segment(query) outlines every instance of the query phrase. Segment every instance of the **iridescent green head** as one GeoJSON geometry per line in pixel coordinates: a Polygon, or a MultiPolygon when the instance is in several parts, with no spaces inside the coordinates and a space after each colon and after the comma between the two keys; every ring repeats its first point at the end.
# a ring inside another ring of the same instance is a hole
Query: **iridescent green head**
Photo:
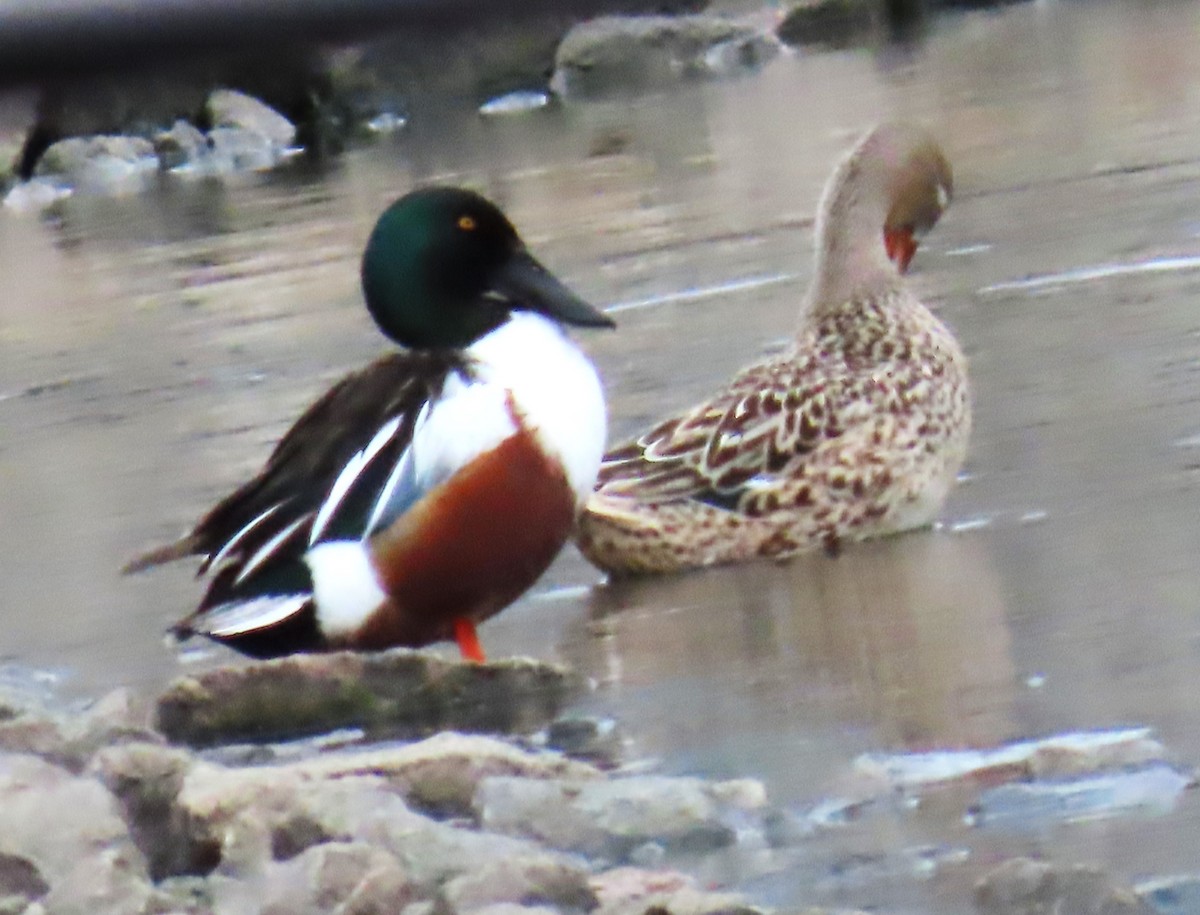
{"type": "Polygon", "coordinates": [[[515,228],[498,208],[474,192],[460,188],[436,187],[413,191],[392,204],[377,221],[364,252],[361,274],[367,307],[380,329],[398,344],[415,349],[464,348],[504,323],[513,310],[523,309],[538,312],[566,324],[613,327],[612,320],[571,292],[528,253],[515,228]]]}

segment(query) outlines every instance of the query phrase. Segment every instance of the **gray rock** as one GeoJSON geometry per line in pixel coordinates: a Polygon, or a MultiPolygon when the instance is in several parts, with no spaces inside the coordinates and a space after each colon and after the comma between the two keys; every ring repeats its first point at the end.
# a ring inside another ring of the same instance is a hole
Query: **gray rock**
{"type": "Polygon", "coordinates": [[[1080,865],[1061,865],[1024,858],[1017,858],[1006,862],[984,876],[975,887],[976,908],[985,915],[1151,915],[1155,911],[1137,896],[1131,888],[1117,883],[1110,875],[1099,869],[1080,865]]]}
{"type": "Polygon", "coordinates": [[[52,888],[42,901],[48,915],[126,915],[143,912],[149,906],[153,893],[140,858],[115,850],[107,850],[80,860],[63,879],[54,881],[52,888]]]}
{"type": "Polygon", "coordinates": [[[151,142],[140,137],[99,135],[86,137],[74,137],[59,141],[48,148],[39,160],[35,169],[35,176],[56,178],[80,190],[92,193],[110,194],[142,190],[159,166],[151,142]]]}
{"type": "Polygon", "coordinates": [[[411,810],[387,779],[378,775],[350,774],[351,769],[323,765],[307,764],[230,769],[201,761],[188,770],[178,800],[189,830],[185,841],[198,847],[211,842],[219,874],[244,879],[257,879],[269,872],[274,859],[302,854],[313,845],[331,841],[363,841],[392,853],[425,895],[460,874],[486,866],[490,862],[537,853],[541,849],[526,841],[448,825],[411,810]]]}
{"type": "Polygon", "coordinates": [[[1135,889],[1139,897],[1161,915],[1192,915],[1200,910],[1200,875],[1190,874],[1155,879],[1138,884],[1135,889]]]}
{"type": "Polygon", "coordinates": [[[208,150],[208,140],[203,132],[187,121],[180,119],[169,129],[156,134],[153,141],[161,169],[182,171],[198,168],[200,162],[208,150]]]}
{"type": "Polygon", "coordinates": [[[554,753],[532,753],[492,737],[444,732],[420,742],[357,752],[327,754],[296,764],[297,768],[311,776],[338,777],[354,774],[382,775],[414,805],[441,815],[462,815],[470,813],[477,787],[485,779],[498,776],[519,776],[533,780],[566,779],[579,782],[599,779],[602,773],[587,764],[566,759],[554,753]]]}
{"type": "Polygon", "coordinates": [[[296,128],[287,118],[260,100],[239,91],[227,89],[219,89],[212,92],[207,99],[206,106],[214,128],[236,128],[259,135],[281,150],[293,144],[296,134],[296,128]]]}
{"type": "Polygon", "coordinates": [[[52,709],[46,706],[28,707],[12,717],[0,721],[0,750],[36,755],[76,772],[80,771],[98,748],[130,741],[162,741],[161,737],[146,728],[146,712],[134,701],[129,690],[119,689],[81,709],[52,709]]]}
{"type": "Polygon", "coordinates": [[[615,720],[591,717],[571,716],[558,719],[551,723],[546,732],[546,745],[569,756],[591,762],[602,767],[615,767],[621,762],[624,746],[624,738],[615,720]]]}
{"type": "Polygon", "coordinates": [[[194,166],[194,171],[205,175],[224,176],[253,171],[264,171],[276,167],[285,157],[285,148],[279,146],[267,136],[242,127],[214,127],[208,134],[208,148],[206,153],[194,166]]]}
{"type": "Polygon", "coordinates": [[[75,868],[104,856],[113,868],[126,868],[141,880],[146,876],[145,860],[135,846],[121,815],[116,799],[96,780],[71,774],[66,770],[29,755],[0,754],[0,852],[28,859],[53,888],[69,878],[75,868]]]}
{"type": "Polygon", "coordinates": [[[698,890],[697,880],[678,871],[659,868],[648,869],[639,867],[626,866],[607,870],[592,877],[591,886],[601,906],[609,909],[619,904],[632,902],[652,896],[668,895],[684,889],[698,890]]]}
{"type": "Polygon", "coordinates": [[[178,797],[193,760],[186,751],[157,744],[140,743],[115,746],[102,750],[93,757],[88,771],[105,785],[119,801],[134,841],[146,857],[150,874],[155,881],[171,876],[209,872],[215,863],[215,850],[211,841],[198,843],[192,842],[185,812],[178,803],[178,797]]]}
{"type": "Polygon", "coordinates": [[[37,899],[44,895],[50,888],[37,866],[26,857],[0,852],[0,898],[19,896],[27,900],[37,899]]]}
{"type": "Polygon", "coordinates": [[[505,862],[542,855],[544,850],[532,843],[518,839],[458,827],[430,820],[407,820],[380,816],[375,819],[370,828],[364,829],[360,837],[377,843],[392,852],[401,862],[422,893],[427,895],[460,875],[476,872],[505,862]]]}
{"type": "Polygon", "coordinates": [[[734,894],[706,892],[690,888],[684,888],[669,892],[653,894],[635,899],[628,899],[604,905],[594,911],[591,915],[648,915],[652,913],[668,913],[672,915],[763,915],[763,910],[749,906],[741,896],[734,894]]]}
{"type": "Polygon", "coordinates": [[[555,55],[555,72],[551,82],[556,92],[566,97],[597,97],[667,84],[681,77],[724,74],[741,60],[748,67],[758,66],[778,52],[778,40],[754,23],[705,15],[682,16],[614,16],[597,18],[571,28],[560,44],[555,55]]]}
{"type": "MultiPolygon", "coordinates": [[[[506,903],[495,903],[471,910],[471,915],[560,915],[559,910],[548,906],[527,906],[516,903],[504,902],[506,903]]],[[[406,911],[405,915],[410,915],[406,911]]]]}
{"type": "Polygon", "coordinates": [[[225,878],[215,877],[183,876],[168,878],[156,883],[153,896],[148,906],[148,913],[171,915],[212,915],[216,910],[217,888],[225,878]]]}
{"type": "Polygon", "coordinates": [[[335,842],[314,846],[290,861],[273,867],[264,881],[262,915],[321,915],[335,911],[342,915],[367,915],[371,913],[397,913],[416,898],[415,890],[394,856],[364,843],[335,842]]]}
{"type": "Polygon", "coordinates": [[[548,906],[589,911],[597,906],[598,900],[589,883],[589,873],[582,861],[574,861],[559,855],[535,854],[505,860],[482,866],[452,879],[442,889],[442,899],[456,912],[472,911],[498,904],[516,904],[524,906],[548,906]]]}
{"type": "Polygon", "coordinates": [[[198,746],[245,741],[269,741],[351,727],[364,728],[371,736],[418,737],[448,729],[481,732],[528,732],[542,726],[557,715],[565,701],[582,686],[579,676],[562,667],[521,658],[485,664],[461,664],[428,654],[400,649],[375,654],[339,653],[294,656],[245,666],[220,668],[204,674],[175,680],[157,702],[157,727],[172,741],[198,746]]]}
{"type": "Polygon", "coordinates": [[[532,838],[559,849],[624,861],[639,847],[652,842],[674,851],[708,850],[733,844],[737,836],[730,820],[749,812],[729,804],[722,795],[741,795],[697,779],[650,776],[581,783],[535,781],[521,778],[497,777],[482,781],[475,797],[475,809],[483,826],[500,832],[532,838]]]}
{"type": "Polygon", "coordinates": [[[73,191],[57,180],[48,178],[34,178],[28,181],[20,182],[12,186],[4,196],[3,203],[5,208],[17,213],[40,212],[49,208],[58,202],[70,196],[73,191]]]}
{"type": "Polygon", "coordinates": [[[787,9],[775,32],[783,42],[793,45],[823,45],[833,47],[847,47],[868,38],[875,27],[883,6],[875,0],[801,0],[787,9]]]}

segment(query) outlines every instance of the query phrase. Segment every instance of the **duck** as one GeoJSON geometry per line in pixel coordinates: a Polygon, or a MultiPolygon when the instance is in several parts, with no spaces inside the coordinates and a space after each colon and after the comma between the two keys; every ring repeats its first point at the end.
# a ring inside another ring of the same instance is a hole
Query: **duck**
{"type": "Polygon", "coordinates": [[[780,353],[743,369],[710,399],[659,422],[643,434],[610,450],[602,461],[596,489],[580,516],[574,540],[586,558],[612,576],[654,574],[764,558],[779,559],[821,549],[836,554],[843,544],[928,526],[935,520],[965,460],[973,420],[966,358],[952,332],[909,288],[904,277],[923,237],[938,222],[953,196],[952,166],[934,137],[920,125],[887,122],[868,131],[834,168],[823,192],[815,224],[815,274],[801,303],[797,333],[780,353]]]}
{"type": "Polygon", "coordinates": [[[469,189],[437,186],[413,190],[384,210],[370,234],[361,260],[361,286],[367,309],[381,332],[401,348],[344,377],[308,407],[279,441],[257,474],[215,505],[182,538],[132,559],[123,569],[128,574],[193,555],[209,584],[199,606],[171,629],[176,639],[204,636],[254,658],[343,649],[369,651],[453,641],[466,661],[486,661],[476,628],[527,591],[566,543],[578,514],[593,488],[606,440],[606,405],[597,369],[566,332],[566,326],[609,328],[613,319],[569,290],[530,253],[512,223],[491,201],[469,189]]]}

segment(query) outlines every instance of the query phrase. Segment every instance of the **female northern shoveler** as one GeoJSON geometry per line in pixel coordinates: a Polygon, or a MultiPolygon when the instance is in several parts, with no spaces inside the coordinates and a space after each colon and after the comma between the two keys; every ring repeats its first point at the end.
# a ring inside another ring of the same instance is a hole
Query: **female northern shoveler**
{"type": "Polygon", "coordinates": [[[887,123],[869,132],[837,167],[825,189],[816,225],[816,268],[794,343],[785,353],[743,370],[720,394],[606,455],[597,487],[580,520],[576,538],[584,554],[600,568],[619,574],[654,573],[769,556],[778,557],[929,524],[940,508],[965,457],[972,419],[965,358],[951,333],[901,281],[921,235],[938,221],[952,194],[952,170],[938,145],[923,129],[887,123]]]}
{"type": "Polygon", "coordinates": [[[474,626],[511,603],[535,581],[558,553],[594,483],[604,446],[606,422],[602,388],[592,365],[559,325],[612,326],[611,320],[565,288],[530,255],[508,219],[484,198],[463,189],[434,188],[410,192],[383,213],[370,236],[361,265],[366,306],[385,335],[406,347],[343,379],[308,409],[278,444],[259,474],[214,507],[185,537],[128,563],[127,573],[192,554],[204,557],[199,571],[212,573],[210,586],[198,609],[174,627],[178,635],[202,634],[256,658],[339,648],[372,649],[456,639],[465,658],[483,660],[474,626]]]}

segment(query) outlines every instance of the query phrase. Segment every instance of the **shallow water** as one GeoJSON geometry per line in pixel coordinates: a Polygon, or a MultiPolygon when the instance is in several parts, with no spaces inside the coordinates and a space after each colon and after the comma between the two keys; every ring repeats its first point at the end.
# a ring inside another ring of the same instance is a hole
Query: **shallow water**
{"type": "MultiPolygon", "coordinates": [[[[924,119],[943,139],[956,169],[957,200],[916,258],[913,282],[957,331],[971,358],[977,410],[970,462],[936,529],[812,558],[609,587],[570,549],[531,594],[482,630],[490,653],[565,658],[598,682],[586,707],[618,718],[640,756],[657,758],[668,771],[765,778],[774,802],[804,808],[834,794],[858,753],[993,745],[1017,738],[1121,725],[1148,725],[1183,764],[1200,762],[1200,599],[1200,207],[1200,6],[1189,3],[1037,3],[944,18],[916,49],[789,55],[755,76],[627,101],[503,118],[448,117],[435,133],[418,125],[319,174],[297,169],[222,185],[171,180],[141,197],[72,199],[47,218],[0,211],[0,559],[5,653],[24,664],[61,670],[81,693],[126,683],[151,693],[178,671],[230,657],[215,649],[184,657],[161,644],[163,629],[201,594],[183,566],[127,580],[115,571],[133,551],[174,535],[256,466],[299,409],[340,374],[383,351],[357,294],[357,252],[382,204],[420,180],[468,181],[503,203],[540,256],[584,295],[619,310],[620,332],[583,335],[609,386],[614,440],[693,400],[789,333],[811,266],[811,215],[831,162],[863,127],[887,114],[924,119]]],[[[945,798],[822,833],[776,872],[738,864],[722,875],[772,903],[832,903],[910,911],[962,911],[973,880],[1001,857],[1025,851],[1105,865],[1132,879],[1196,868],[1200,810],[1188,792],[1173,811],[997,831],[968,825],[963,804],[945,798]]]]}

